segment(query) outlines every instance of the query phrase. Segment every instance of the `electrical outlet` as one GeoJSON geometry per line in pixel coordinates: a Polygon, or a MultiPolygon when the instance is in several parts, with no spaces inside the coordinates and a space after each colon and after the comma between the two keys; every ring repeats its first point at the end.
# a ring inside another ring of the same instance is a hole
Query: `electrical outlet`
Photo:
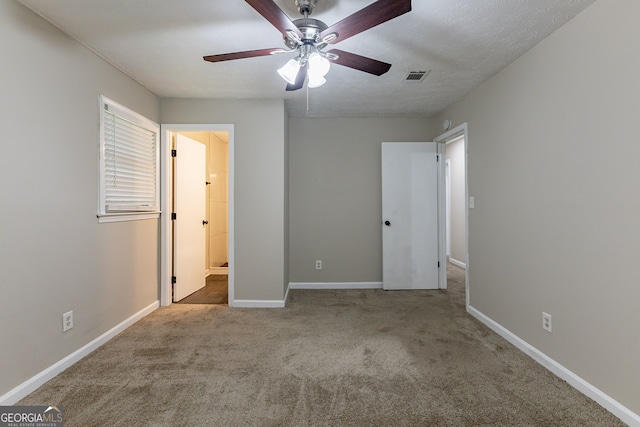
{"type": "Polygon", "coordinates": [[[63,322],[62,329],[63,327],[63,332],[65,332],[73,328],[73,311],[69,311],[69,312],[63,314],[62,317],[63,322]]]}
{"type": "Polygon", "coordinates": [[[542,314],[542,328],[550,333],[552,333],[552,315],[544,312],[542,314]]]}
{"type": "Polygon", "coordinates": [[[318,270],[322,270],[322,260],[316,260],[315,263],[315,269],[318,270]]]}

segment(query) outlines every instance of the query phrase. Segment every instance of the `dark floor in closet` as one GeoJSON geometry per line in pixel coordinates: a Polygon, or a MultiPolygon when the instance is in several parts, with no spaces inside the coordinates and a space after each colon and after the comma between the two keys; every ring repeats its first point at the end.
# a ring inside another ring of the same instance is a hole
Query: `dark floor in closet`
{"type": "Polygon", "coordinates": [[[228,275],[211,275],[206,278],[206,283],[205,287],[197,291],[178,302],[182,304],[228,304],[228,275]]]}

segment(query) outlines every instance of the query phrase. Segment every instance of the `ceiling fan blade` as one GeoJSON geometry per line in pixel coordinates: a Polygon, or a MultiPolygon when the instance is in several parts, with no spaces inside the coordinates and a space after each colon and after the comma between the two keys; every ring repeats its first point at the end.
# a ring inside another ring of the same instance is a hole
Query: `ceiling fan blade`
{"type": "Polygon", "coordinates": [[[294,84],[287,84],[286,91],[293,91],[301,89],[304,85],[307,73],[307,66],[305,66],[300,68],[297,75],[296,80],[294,84]]]}
{"type": "Polygon", "coordinates": [[[340,56],[336,59],[331,59],[331,61],[337,64],[379,76],[387,72],[391,68],[391,64],[383,62],[370,58],[347,52],[337,49],[332,49],[326,53],[338,54],[340,56]]]}
{"type": "Polygon", "coordinates": [[[378,25],[410,11],[411,11],[411,0],[379,0],[329,27],[321,33],[321,37],[323,38],[332,33],[337,33],[337,38],[328,42],[332,44],[346,39],[378,25]]]}
{"type": "Polygon", "coordinates": [[[269,48],[271,49],[266,49],[246,51],[230,53],[214,55],[204,56],[203,59],[210,62],[219,62],[247,58],[263,56],[267,56],[274,53],[287,52],[281,48],[269,48]]]}
{"type": "Polygon", "coordinates": [[[287,31],[291,31],[296,34],[302,39],[302,34],[287,15],[271,0],[244,0],[250,5],[267,20],[282,33],[286,34],[287,31]]]}

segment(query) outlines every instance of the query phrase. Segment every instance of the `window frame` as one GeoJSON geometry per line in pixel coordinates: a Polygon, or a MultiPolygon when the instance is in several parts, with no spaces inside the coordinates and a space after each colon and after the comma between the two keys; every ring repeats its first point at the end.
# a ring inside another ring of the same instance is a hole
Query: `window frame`
{"type": "Polygon", "coordinates": [[[99,102],[100,113],[99,124],[99,177],[98,182],[99,186],[98,211],[97,217],[99,223],[152,219],[158,219],[161,212],[160,208],[161,204],[160,197],[160,125],[116,102],[105,96],[99,95],[99,102]],[[105,138],[105,105],[109,112],[115,116],[131,123],[144,129],[154,133],[154,145],[155,177],[154,206],[150,206],[149,209],[139,209],[123,210],[115,212],[108,212],[107,207],[106,173],[105,138]]]}

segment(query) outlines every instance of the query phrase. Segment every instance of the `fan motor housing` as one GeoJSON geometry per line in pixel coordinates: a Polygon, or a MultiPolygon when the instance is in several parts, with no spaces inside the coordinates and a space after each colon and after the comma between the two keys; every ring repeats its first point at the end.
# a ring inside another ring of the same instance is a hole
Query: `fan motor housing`
{"type": "Polygon", "coordinates": [[[310,44],[320,48],[326,46],[326,43],[321,43],[320,34],[329,27],[323,22],[319,20],[311,18],[301,18],[294,21],[293,22],[295,26],[299,29],[302,34],[301,40],[298,40],[285,33],[283,37],[285,45],[290,49],[294,49],[303,44],[310,44]]]}
{"type": "Polygon", "coordinates": [[[320,41],[320,34],[329,27],[323,22],[319,20],[310,18],[301,18],[293,21],[296,26],[301,32],[303,36],[302,39],[305,40],[311,40],[315,42],[320,41]]]}

